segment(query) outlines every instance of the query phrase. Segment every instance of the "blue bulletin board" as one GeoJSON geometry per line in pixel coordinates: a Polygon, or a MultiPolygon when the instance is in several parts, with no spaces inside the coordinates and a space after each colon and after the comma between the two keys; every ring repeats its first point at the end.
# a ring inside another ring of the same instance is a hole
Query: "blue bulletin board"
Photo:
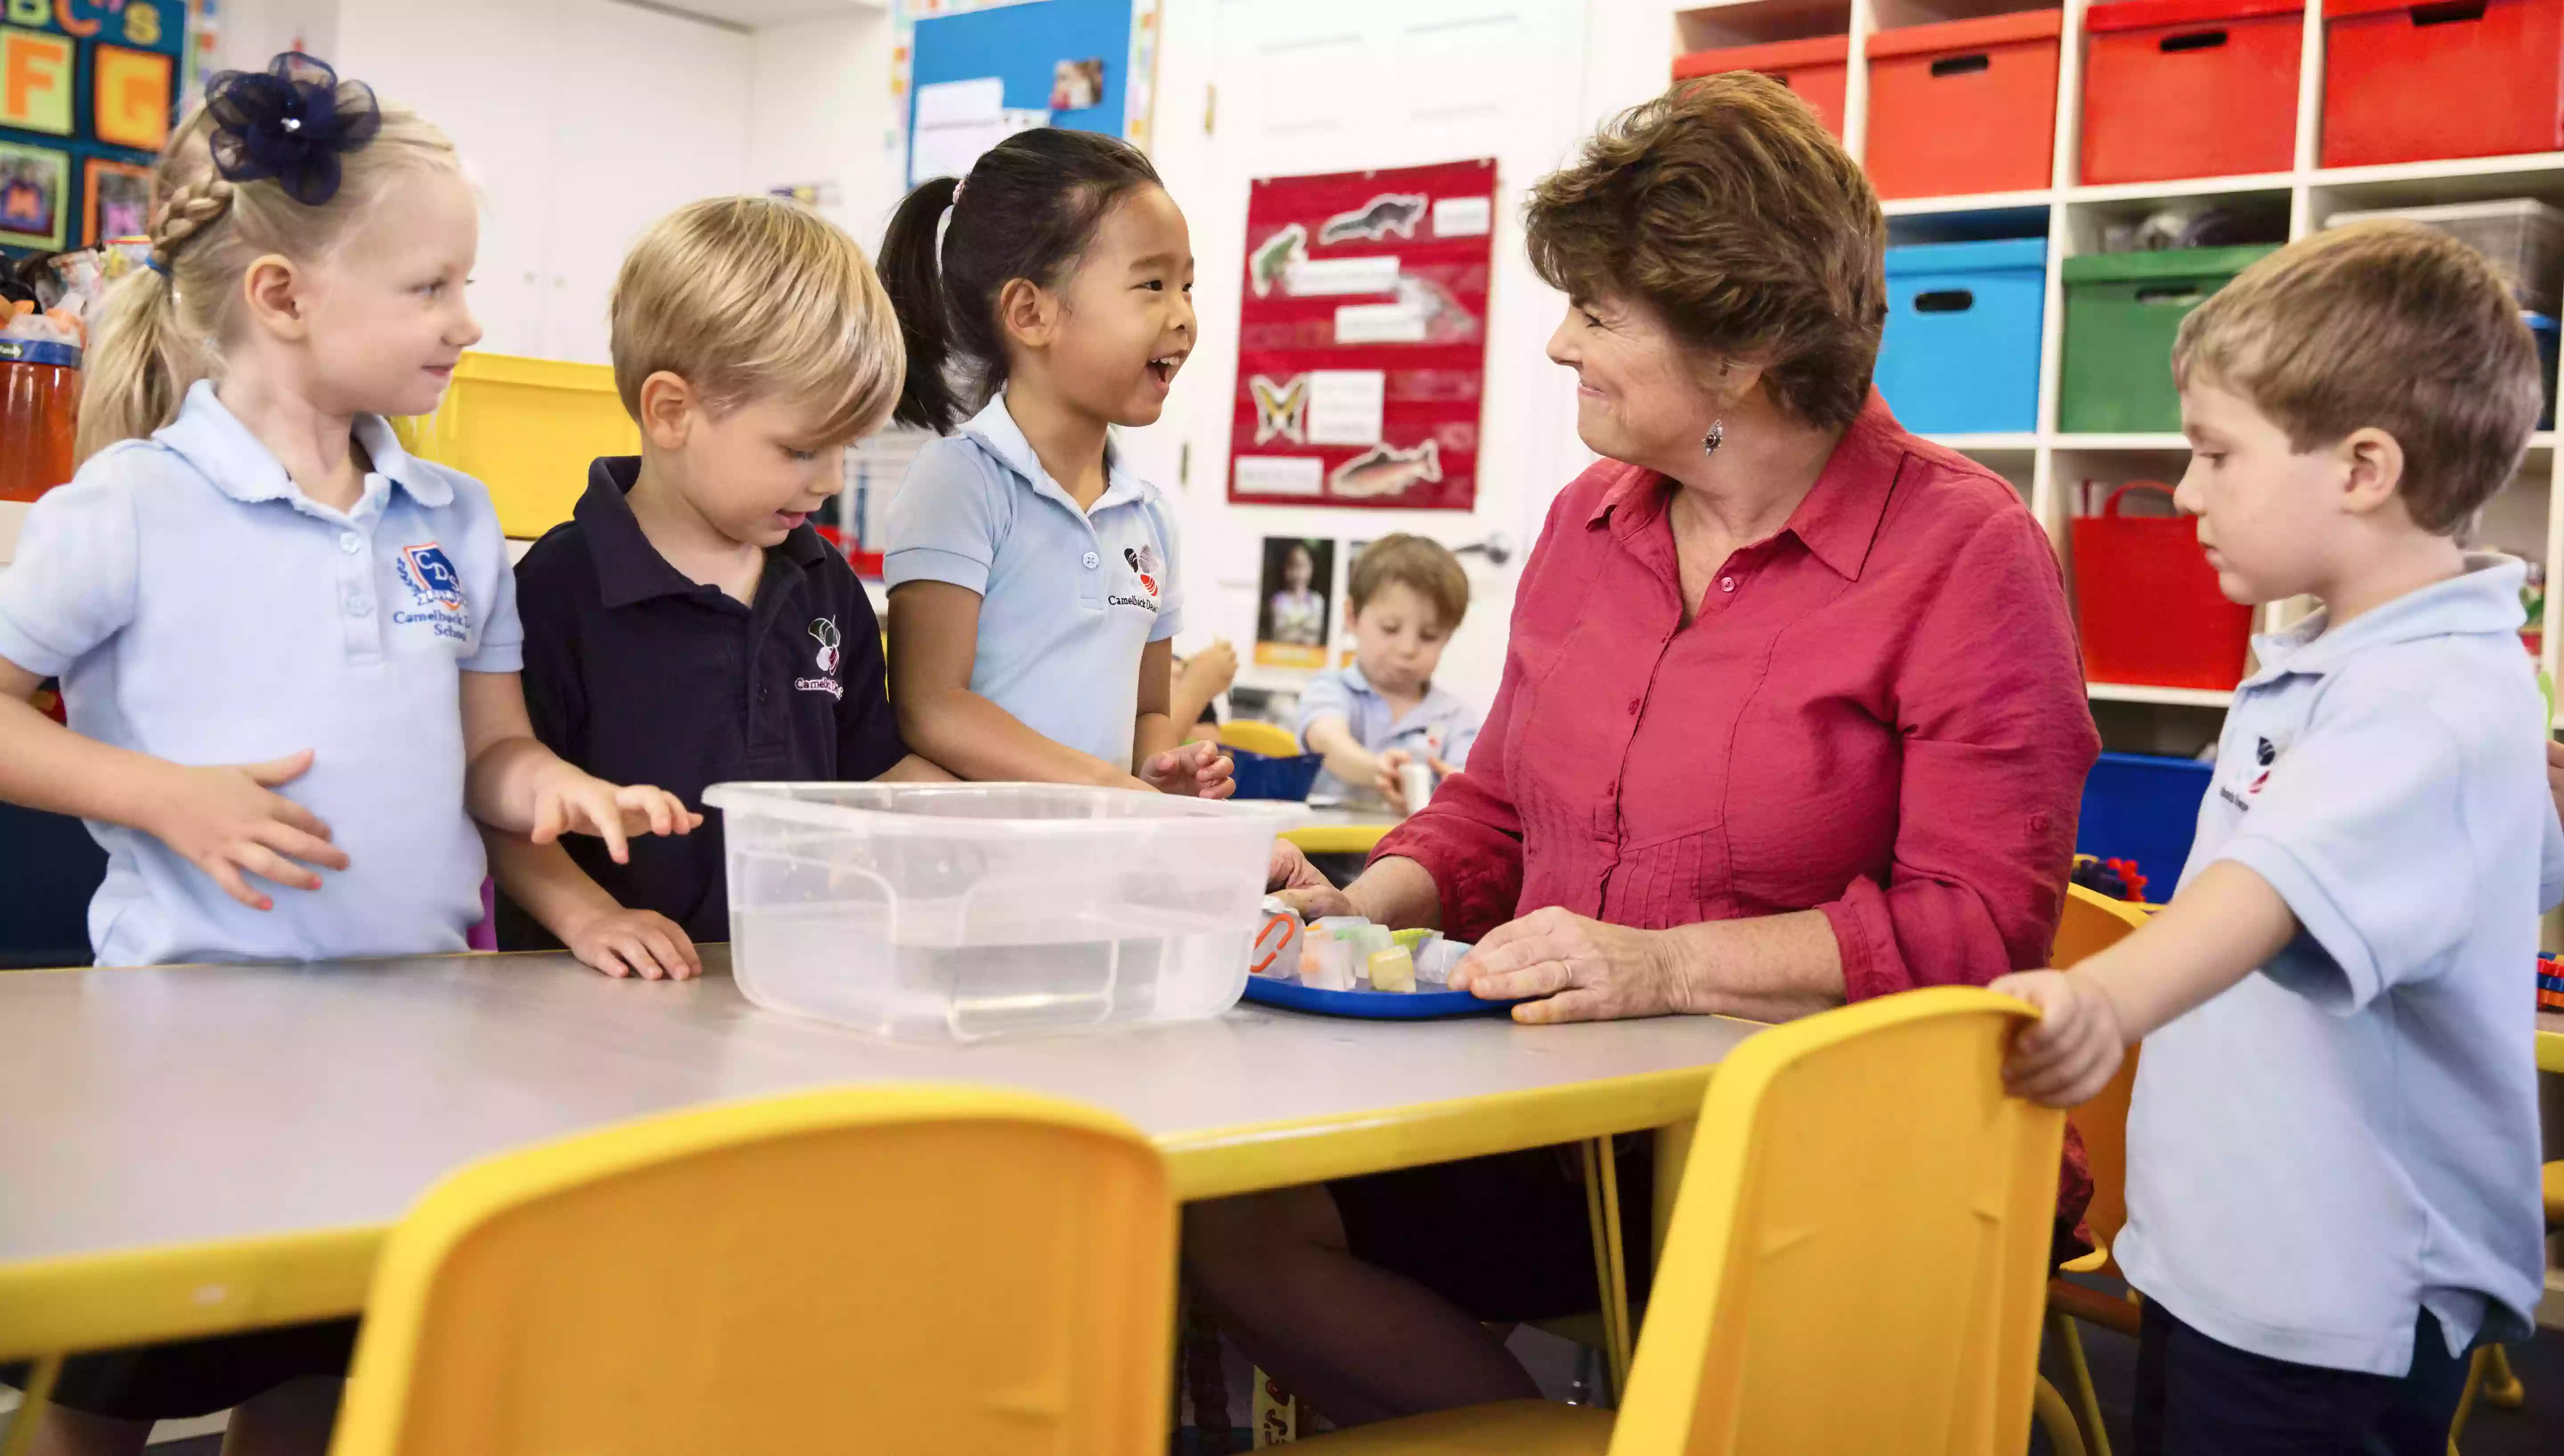
{"type": "Polygon", "coordinates": [[[21,252],[83,248],[92,216],[87,190],[102,176],[129,197],[135,185],[133,169],[151,164],[185,82],[187,0],[0,0],[0,251],[21,252]]]}
{"type": "Polygon", "coordinates": [[[1057,63],[1100,59],[1105,63],[1100,101],[1092,106],[1053,112],[1052,125],[1126,135],[1133,56],[1133,0],[1028,0],[970,8],[930,3],[915,4],[907,126],[914,135],[916,87],[998,76],[1004,84],[1003,105],[1010,109],[1049,109],[1057,63]]]}

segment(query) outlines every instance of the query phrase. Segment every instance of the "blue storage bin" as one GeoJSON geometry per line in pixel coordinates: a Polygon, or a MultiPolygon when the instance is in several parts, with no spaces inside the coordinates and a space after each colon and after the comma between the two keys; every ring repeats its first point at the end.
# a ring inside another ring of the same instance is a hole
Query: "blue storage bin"
{"type": "Polygon", "coordinates": [[[1228,752],[1233,761],[1236,799],[1305,801],[1323,764],[1323,754],[1306,754],[1290,756],[1268,755],[1232,748],[1228,752]]]}
{"type": "Polygon", "coordinates": [[[2537,344],[2541,365],[2541,379],[2544,401],[2538,429],[2554,429],[2556,421],[2559,324],[2556,318],[2524,310],[2521,316],[2530,329],[2537,344]]]}
{"type": "Polygon", "coordinates": [[[2213,765],[2184,758],[2104,752],[2088,774],[2081,801],[2075,852],[2100,858],[2132,860],[2149,882],[2147,900],[2169,902],[2191,852],[2201,804],[2213,777],[2213,765]]]}
{"type": "Polygon", "coordinates": [[[1920,434],[2026,432],[2035,430],[2046,245],[2043,238],[1892,247],[1884,255],[1890,307],[1874,380],[1903,427],[1920,434]]]}

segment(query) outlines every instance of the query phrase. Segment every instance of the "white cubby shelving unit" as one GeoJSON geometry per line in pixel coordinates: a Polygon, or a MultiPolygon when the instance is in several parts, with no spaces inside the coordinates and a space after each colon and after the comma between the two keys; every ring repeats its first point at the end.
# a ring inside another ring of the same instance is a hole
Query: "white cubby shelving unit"
{"type": "MultiPolygon", "coordinates": [[[[2026,433],[1935,436],[2012,480],[2071,566],[2067,526],[2079,482],[2179,481],[2189,447],[2179,434],[2067,434],[2056,429],[2063,344],[2062,263],[2069,256],[2101,251],[2103,229],[2170,204],[2201,199],[2266,218],[2274,237],[2303,238],[2336,211],[2517,197],[2564,205],[2564,152],[2423,161],[2396,165],[2325,169],[2316,163],[2322,116],[2324,37],[2320,0],[2306,5],[2299,69],[2293,166],[2288,171],[2095,186],[2078,185],[2086,0],[2064,0],[2050,186],[2038,189],[1883,202],[1894,243],[1989,237],[2045,237],[2047,250],[2036,431],[2026,433]]],[[[1845,143],[1860,156],[1868,124],[1865,39],[1875,31],[2056,6],[2011,0],[1728,0],[1674,9],[1673,54],[1840,34],[1848,37],[1850,59],[1844,106],[1845,143]]],[[[2558,462],[2555,431],[2535,435],[2519,477],[2484,513],[2475,540],[2544,564],[2550,585],[2564,578],[2564,513],[2555,509],[2558,462]]],[[[2229,693],[2135,685],[2093,684],[2094,702],[2217,711],[2232,701],[2229,693]]],[[[2557,674],[2564,613],[2550,590],[2542,630],[2542,667],[2557,674]]],[[[2267,607],[2257,626],[2265,631],[2303,614],[2302,602],[2267,607]]]]}

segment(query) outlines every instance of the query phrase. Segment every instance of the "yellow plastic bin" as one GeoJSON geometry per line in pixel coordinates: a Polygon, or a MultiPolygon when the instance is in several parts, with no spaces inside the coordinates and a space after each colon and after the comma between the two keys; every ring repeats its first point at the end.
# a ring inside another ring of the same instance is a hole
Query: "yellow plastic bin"
{"type": "Polygon", "coordinates": [[[619,400],[610,366],[482,353],[464,354],[442,403],[433,415],[394,421],[397,436],[411,453],[476,477],[489,488],[506,535],[530,539],[568,520],[596,456],[638,454],[640,433],[619,400]]]}

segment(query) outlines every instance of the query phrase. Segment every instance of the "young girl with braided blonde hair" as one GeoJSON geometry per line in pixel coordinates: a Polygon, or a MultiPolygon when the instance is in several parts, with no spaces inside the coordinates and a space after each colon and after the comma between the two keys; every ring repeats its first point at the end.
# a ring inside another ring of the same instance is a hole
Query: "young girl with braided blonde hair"
{"type": "MultiPolygon", "coordinates": [[[[158,163],[150,266],[117,286],[89,358],[76,479],[35,504],[0,591],[0,799],[83,817],[109,857],[89,921],[102,965],[459,952],[481,912],[485,831],[550,847],[562,832],[598,834],[620,861],[628,834],[686,832],[701,820],[656,787],[616,787],[566,764],[533,737],[520,685],[521,632],[500,524],[480,483],[404,453],[383,417],[430,413],[478,328],[462,297],[478,243],[477,199],[438,129],[305,56],[280,56],[267,72],[218,75],[158,163]],[[68,729],[27,701],[46,677],[62,679],[68,729]]],[[[235,1407],[228,1452],[323,1451],[351,1322],[80,1357],[66,1365],[36,1449],[54,1453],[138,1452],[154,1421],[235,1407]]],[[[571,940],[584,957],[658,919],[625,913],[571,940]]]]}

